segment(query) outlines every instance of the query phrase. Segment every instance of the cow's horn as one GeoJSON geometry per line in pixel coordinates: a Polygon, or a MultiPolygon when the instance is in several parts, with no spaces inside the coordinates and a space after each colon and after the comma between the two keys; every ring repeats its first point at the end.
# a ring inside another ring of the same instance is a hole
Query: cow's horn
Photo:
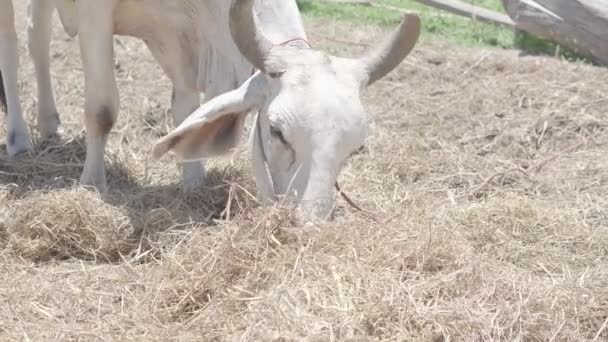
{"type": "Polygon", "coordinates": [[[368,74],[367,85],[370,85],[390,72],[409,54],[417,42],[420,32],[421,21],[418,15],[412,13],[404,14],[403,21],[384,41],[380,46],[361,59],[368,74]]]}
{"type": "Polygon", "coordinates": [[[255,67],[263,72],[265,71],[264,64],[266,57],[273,45],[263,34],[260,29],[256,26],[253,10],[253,0],[233,0],[230,10],[230,17],[229,24],[232,37],[240,51],[248,60],[255,67]]]}

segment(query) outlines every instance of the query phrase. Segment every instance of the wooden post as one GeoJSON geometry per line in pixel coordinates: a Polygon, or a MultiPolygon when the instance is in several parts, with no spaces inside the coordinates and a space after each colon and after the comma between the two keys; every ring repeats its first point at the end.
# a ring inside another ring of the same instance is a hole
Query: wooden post
{"type": "Polygon", "coordinates": [[[415,0],[415,1],[455,14],[463,16],[487,23],[501,25],[514,28],[515,24],[507,15],[469,4],[459,0],[415,0]]]}
{"type": "Polygon", "coordinates": [[[502,0],[503,6],[509,15],[517,25],[517,28],[546,39],[552,40],[575,51],[589,56],[599,64],[608,65],[608,1],[582,0],[502,0]]]}

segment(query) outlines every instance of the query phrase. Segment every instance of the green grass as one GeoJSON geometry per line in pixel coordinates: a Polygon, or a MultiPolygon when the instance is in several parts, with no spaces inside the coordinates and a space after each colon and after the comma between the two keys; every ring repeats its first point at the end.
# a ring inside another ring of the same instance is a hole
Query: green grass
{"type": "MultiPolygon", "coordinates": [[[[515,35],[512,30],[485,24],[437,10],[431,7],[423,5],[412,0],[383,0],[383,4],[394,6],[414,11],[420,14],[423,19],[423,35],[434,35],[469,46],[486,45],[504,47],[512,47],[515,35]]],[[[314,0],[302,0],[298,2],[304,15],[310,17],[330,17],[342,20],[370,23],[386,26],[391,26],[399,22],[401,16],[399,12],[381,7],[370,7],[358,5],[336,4],[314,0]]],[[[493,9],[500,9],[500,3],[495,0],[476,0],[471,2],[493,9]]]]}
{"type": "MultiPolygon", "coordinates": [[[[423,37],[431,36],[435,39],[442,39],[451,41],[461,45],[474,47],[485,46],[520,49],[532,54],[558,55],[571,60],[586,59],[579,55],[554,43],[511,29],[483,23],[459,16],[427,6],[411,0],[383,0],[378,3],[414,11],[421,15],[423,26],[422,31],[423,37]]],[[[332,3],[315,0],[297,0],[303,15],[310,18],[327,17],[353,22],[377,24],[383,26],[393,26],[399,22],[401,15],[398,11],[380,7],[372,7],[340,3],[332,3]]],[[[463,0],[468,3],[505,13],[500,0],[463,0]]]]}

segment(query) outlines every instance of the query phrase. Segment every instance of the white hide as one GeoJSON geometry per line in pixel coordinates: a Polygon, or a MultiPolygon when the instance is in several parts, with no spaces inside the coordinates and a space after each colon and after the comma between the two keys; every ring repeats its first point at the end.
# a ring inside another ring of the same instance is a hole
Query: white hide
{"type": "MultiPolygon", "coordinates": [[[[252,155],[259,194],[264,202],[270,202],[286,196],[295,200],[305,219],[328,219],[332,212],[334,185],[341,169],[349,156],[363,146],[368,133],[368,118],[359,97],[362,90],[397,66],[413,48],[419,35],[420,21],[416,15],[407,15],[401,25],[376,49],[362,59],[350,59],[335,57],[307,47],[300,39],[281,46],[277,40],[281,27],[263,27],[258,12],[251,13],[252,0],[234,0],[243,7],[234,6],[231,21],[232,35],[244,54],[264,71],[253,76],[238,89],[224,94],[202,106],[175,130],[158,141],[154,153],[157,157],[172,149],[180,158],[188,160],[213,157],[236,145],[236,139],[222,140],[240,126],[235,121],[242,120],[249,113],[258,112],[251,142],[252,155]]],[[[283,1],[282,6],[292,1],[283,1]]]]}

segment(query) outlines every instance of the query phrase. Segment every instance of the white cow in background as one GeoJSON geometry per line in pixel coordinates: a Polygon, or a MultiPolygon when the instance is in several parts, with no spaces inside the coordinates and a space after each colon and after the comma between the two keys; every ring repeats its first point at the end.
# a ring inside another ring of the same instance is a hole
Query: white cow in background
{"type": "MultiPolygon", "coordinates": [[[[224,5],[219,5],[220,1],[194,0],[186,1],[140,0],[31,0],[29,10],[28,34],[29,50],[35,65],[38,88],[38,130],[43,139],[53,136],[61,130],[60,119],[57,112],[51,83],[49,49],[52,30],[52,16],[56,8],[66,33],[73,37],[78,34],[85,78],[85,113],[87,136],[87,155],[80,183],[105,191],[106,181],[103,158],[108,135],[116,119],[119,107],[118,91],[114,75],[113,34],[126,35],[142,39],[173,83],[172,103],[171,108],[177,125],[200,105],[200,93],[204,91],[209,98],[235,88],[251,74],[251,67],[234,45],[230,59],[209,49],[205,41],[205,34],[216,34],[221,25],[217,20],[224,5]]],[[[18,62],[17,47],[11,0],[0,0],[0,69],[3,73],[8,105],[7,150],[11,157],[31,149],[31,140],[19,106],[16,82],[18,62]]],[[[199,161],[183,164],[183,179],[186,190],[196,188],[204,178],[204,167],[199,161]]],[[[224,39],[231,38],[226,31],[224,39]]]]}
{"type": "Polygon", "coordinates": [[[229,25],[233,40],[243,55],[260,71],[248,79],[240,88],[217,97],[203,105],[172,132],[157,142],[154,153],[157,157],[173,149],[182,160],[195,160],[212,157],[224,153],[237,144],[244,118],[250,113],[258,113],[250,144],[259,194],[266,203],[287,195],[294,199],[306,219],[328,219],[332,211],[333,188],[339,173],[347,158],[364,144],[368,131],[368,118],[360,99],[361,91],[394,69],[414,47],[420,33],[420,18],[412,14],[406,15],[400,26],[378,47],[362,58],[354,59],[336,57],[311,48],[305,41],[305,34],[300,16],[293,0],[257,1],[264,6],[253,11],[253,0],[233,0],[230,12],[229,25]],[[280,22],[285,18],[290,18],[288,22],[280,22]]]}

